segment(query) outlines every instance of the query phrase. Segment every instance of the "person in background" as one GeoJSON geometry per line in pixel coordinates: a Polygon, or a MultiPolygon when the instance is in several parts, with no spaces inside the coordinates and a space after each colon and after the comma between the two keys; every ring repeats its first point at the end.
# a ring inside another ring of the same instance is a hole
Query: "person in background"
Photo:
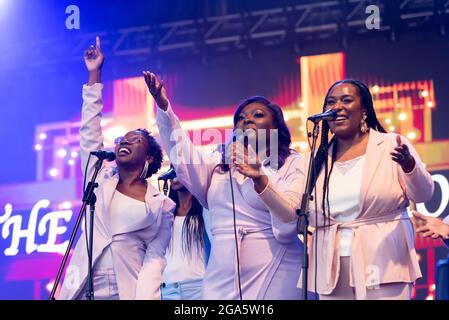
{"type": "Polygon", "coordinates": [[[175,177],[172,181],[169,196],[176,204],[172,237],[166,255],[167,265],[163,273],[162,294],[162,300],[197,300],[201,299],[202,285],[210,249],[210,243],[207,231],[208,212],[201,205],[195,197],[179,182],[178,178],[175,177]]]}

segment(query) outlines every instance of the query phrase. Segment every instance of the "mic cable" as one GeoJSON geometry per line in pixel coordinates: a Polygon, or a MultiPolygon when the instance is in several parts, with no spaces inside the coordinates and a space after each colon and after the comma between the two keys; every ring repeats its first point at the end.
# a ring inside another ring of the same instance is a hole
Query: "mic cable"
{"type": "Polygon", "coordinates": [[[229,169],[229,174],[231,190],[232,203],[233,211],[233,224],[234,228],[235,244],[236,252],[237,268],[237,272],[239,291],[239,296],[240,300],[243,300],[242,295],[241,285],[240,268],[239,250],[238,245],[237,235],[236,218],[235,204],[234,195],[233,184],[232,180],[231,167],[229,169]]]}

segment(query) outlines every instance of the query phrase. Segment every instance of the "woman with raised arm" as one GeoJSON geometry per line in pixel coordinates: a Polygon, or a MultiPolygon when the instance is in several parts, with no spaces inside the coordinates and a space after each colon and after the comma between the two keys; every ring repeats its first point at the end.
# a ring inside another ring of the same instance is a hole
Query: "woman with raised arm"
{"type": "MultiPolygon", "coordinates": [[[[93,286],[95,299],[160,299],[160,285],[165,264],[165,252],[170,240],[175,203],[162,194],[147,180],[160,169],[162,161],[162,149],[146,129],[137,129],[115,139],[115,150],[116,158],[115,165],[103,165],[97,177],[98,187],[95,192],[97,199],[95,209],[93,239],[93,286]]],[[[103,137],[101,129],[102,93],[101,73],[104,57],[100,47],[100,40],[97,36],[96,46],[88,49],[83,56],[89,73],[89,83],[83,86],[82,124],[80,130],[80,153],[83,171],[88,160],[89,153],[103,148],[103,137]]],[[[77,243],[58,299],[85,299],[88,267],[85,231],[77,243]]],[[[93,166],[96,159],[92,158],[85,174],[88,181],[93,173],[93,166]]]]}
{"type": "Polygon", "coordinates": [[[209,212],[211,224],[211,251],[203,283],[203,299],[301,299],[301,292],[296,286],[296,280],[300,273],[302,252],[302,245],[298,238],[296,228],[297,220],[295,209],[299,206],[300,190],[298,168],[300,156],[290,148],[291,138],[280,107],[264,98],[258,96],[250,98],[241,103],[234,114],[234,130],[244,135],[257,137],[258,144],[252,145],[238,140],[227,150],[236,150],[225,158],[232,159],[231,168],[222,162],[222,154],[217,152],[209,153],[196,148],[182,130],[178,119],[172,109],[166,95],[165,88],[155,75],[149,72],[144,72],[145,81],[158,106],[157,121],[162,143],[177,173],[178,179],[209,212]]]}

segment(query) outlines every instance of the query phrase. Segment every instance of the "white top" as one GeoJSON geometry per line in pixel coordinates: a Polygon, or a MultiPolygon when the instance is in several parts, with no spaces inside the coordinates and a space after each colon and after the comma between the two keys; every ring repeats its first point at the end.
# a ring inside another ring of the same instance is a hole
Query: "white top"
{"type": "MultiPolygon", "coordinates": [[[[335,162],[329,181],[329,195],[330,215],[336,220],[342,222],[349,222],[356,219],[360,212],[360,196],[363,170],[365,159],[365,155],[364,155],[342,162],[335,162]]],[[[339,256],[351,256],[352,229],[344,228],[341,231],[339,250],[339,256]]]]}
{"type": "MultiPolygon", "coordinates": [[[[109,213],[111,232],[113,234],[119,234],[121,226],[131,224],[132,220],[146,214],[146,210],[145,203],[125,195],[117,190],[115,190],[111,203],[109,213]]],[[[111,247],[109,244],[103,251],[95,265],[95,270],[106,269],[113,269],[113,257],[111,247]]]]}
{"type": "Polygon", "coordinates": [[[175,216],[171,241],[166,253],[166,258],[167,264],[163,274],[163,281],[166,283],[173,283],[188,280],[201,279],[204,277],[205,269],[205,263],[204,250],[199,253],[194,249],[191,255],[187,252],[184,254],[182,247],[183,242],[182,231],[183,226],[186,216],[175,216]]]}

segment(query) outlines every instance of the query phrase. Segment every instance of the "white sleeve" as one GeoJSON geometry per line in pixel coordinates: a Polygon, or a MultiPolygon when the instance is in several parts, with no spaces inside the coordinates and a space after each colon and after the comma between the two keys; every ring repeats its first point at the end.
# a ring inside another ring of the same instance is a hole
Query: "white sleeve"
{"type": "Polygon", "coordinates": [[[162,282],[162,275],[166,265],[165,253],[171,238],[173,222],[174,217],[173,212],[175,209],[175,203],[166,199],[163,204],[161,222],[159,231],[153,239],[148,243],[143,263],[138,277],[135,300],[161,300],[160,285],[162,282]]]}
{"type": "Polygon", "coordinates": [[[84,175],[88,178],[93,174],[93,169],[95,162],[92,158],[86,171],[84,172],[90,152],[103,149],[103,141],[104,139],[101,128],[101,121],[103,105],[102,94],[103,84],[99,83],[95,83],[93,86],[84,85],[82,93],[83,100],[82,113],[82,123],[80,129],[80,149],[81,169],[84,175]]]}
{"type": "MultiPolygon", "coordinates": [[[[210,181],[214,170],[221,160],[221,158],[218,152],[206,152],[201,150],[193,145],[189,138],[180,126],[179,120],[169,105],[165,112],[158,107],[156,120],[160,135],[161,142],[164,149],[168,156],[171,163],[174,167],[179,180],[195,197],[204,207],[208,208],[207,201],[207,193],[210,185],[210,181]]],[[[222,141],[214,141],[219,144],[222,141]]]]}
{"type": "Polygon", "coordinates": [[[297,235],[297,224],[298,218],[296,214],[296,209],[300,207],[301,193],[303,186],[303,175],[300,169],[300,163],[301,157],[298,155],[291,155],[284,165],[284,174],[276,179],[270,179],[266,187],[259,195],[263,202],[270,212],[273,232],[277,240],[284,243],[288,243],[294,240],[297,235]]]}

